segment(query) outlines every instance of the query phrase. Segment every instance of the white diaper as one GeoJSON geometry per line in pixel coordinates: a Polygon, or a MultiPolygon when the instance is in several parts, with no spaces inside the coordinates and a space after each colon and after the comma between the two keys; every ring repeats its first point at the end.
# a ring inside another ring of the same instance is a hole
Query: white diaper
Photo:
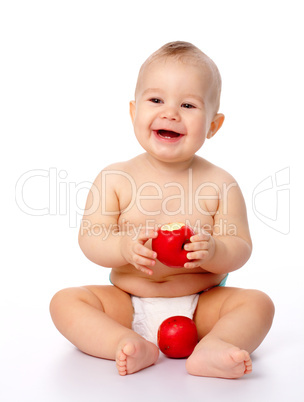
{"type": "Polygon", "coordinates": [[[149,341],[155,343],[157,346],[157,334],[160,324],[166,319],[173,316],[180,315],[185,316],[192,319],[198,302],[199,297],[198,293],[193,295],[170,298],[144,298],[133,296],[131,296],[134,312],[132,325],[132,329],[137,333],[149,341]]]}

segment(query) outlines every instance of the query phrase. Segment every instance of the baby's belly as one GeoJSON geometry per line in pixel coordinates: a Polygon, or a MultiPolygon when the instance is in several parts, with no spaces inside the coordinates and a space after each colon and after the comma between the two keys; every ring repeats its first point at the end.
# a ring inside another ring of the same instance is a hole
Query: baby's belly
{"type": "Polygon", "coordinates": [[[111,282],[119,288],[130,294],[141,297],[178,297],[198,293],[215,286],[219,285],[226,275],[227,274],[213,274],[199,270],[170,269],[162,275],[157,272],[151,276],[145,275],[131,266],[126,266],[121,269],[113,269],[111,273],[111,282]]]}

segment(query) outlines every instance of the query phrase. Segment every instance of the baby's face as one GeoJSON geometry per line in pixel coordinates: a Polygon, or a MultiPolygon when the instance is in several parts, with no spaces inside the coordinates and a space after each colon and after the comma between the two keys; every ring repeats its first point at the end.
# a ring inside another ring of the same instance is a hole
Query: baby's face
{"type": "Polygon", "coordinates": [[[136,101],[131,102],[131,115],[137,139],[146,151],[158,159],[164,161],[176,162],[190,160],[202,145],[208,135],[211,123],[215,114],[215,103],[213,93],[212,76],[210,70],[198,65],[175,60],[170,57],[165,60],[158,60],[145,67],[139,79],[136,94],[136,101]]]}

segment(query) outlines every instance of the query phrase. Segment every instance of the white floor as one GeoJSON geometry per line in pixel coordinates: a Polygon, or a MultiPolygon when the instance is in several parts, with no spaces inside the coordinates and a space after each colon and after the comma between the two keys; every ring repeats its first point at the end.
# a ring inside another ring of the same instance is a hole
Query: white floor
{"type": "Polygon", "coordinates": [[[10,311],[9,317],[3,317],[10,325],[6,338],[1,339],[0,400],[4,402],[26,402],[71,401],[75,402],[114,401],[126,400],[131,401],[168,401],[243,401],[276,402],[284,401],[299,402],[304,400],[303,381],[304,337],[304,306],[295,294],[279,294],[273,296],[277,310],[276,317],[271,331],[261,346],[253,355],[254,372],[238,380],[230,380],[193,377],[186,373],[184,360],[171,360],[162,355],[156,365],[136,374],[124,377],[118,377],[114,362],[101,360],[85,355],[76,349],[57,332],[49,317],[46,304],[26,313],[26,306],[20,307],[18,311],[10,311]]]}

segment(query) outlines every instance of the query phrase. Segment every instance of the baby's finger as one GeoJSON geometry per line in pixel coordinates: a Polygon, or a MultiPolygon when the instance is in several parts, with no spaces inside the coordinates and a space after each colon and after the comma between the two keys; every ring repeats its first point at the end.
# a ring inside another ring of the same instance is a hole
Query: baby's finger
{"type": "Polygon", "coordinates": [[[143,266],[135,266],[135,268],[144,273],[150,276],[153,275],[153,271],[147,267],[143,266]]]}
{"type": "Polygon", "coordinates": [[[135,254],[133,258],[133,260],[134,264],[138,265],[147,266],[154,266],[155,264],[155,260],[153,259],[147,258],[143,256],[136,254],[135,254]]]}
{"type": "Polygon", "coordinates": [[[142,272],[151,276],[152,274],[153,276],[153,270],[148,267],[150,266],[154,266],[156,261],[152,260],[145,259],[139,256],[139,258],[135,258],[133,259],[139,262],[134,262],[133,265],[136,269],[142,272]],[[146,263],[146,264],[143,263],[147,262],[146,263]]]}
{"type": "Polygon", "coordinates": [[[201,242],[188,243],[184,245],[184,249],[187,251],[195,251],[204,250],[208,250],[209,246],[209,243],[205,241],[199,241],[201,242]]]}
{"type": "Polygon", "coordinates": [[[158,236],[158,232],[152,229],[144,228],[142,228],[139,233],[138,238],[139,241],[144,242],[145,242],[150,239],[156,238],[158,236]]]}
{"type": "Polygon", "coordinates": [[[134,266],[138,271],[143,272],[143,273],[148,275],[151,276],[153,275],[153,271],[150,269],[146,267],[138,265],[139,266],[135,265],[134,266]]]}
{"type": "Polygon", "coordinates": [[[199,267],[200,267],[203,262],[202,260],[196,260],[194,261],[190,261],[184,264],[184,268],[189,269],[193,269],[199,267]]]}
{"type": "Polygon", "coordinates": [[[187,258],[190,260],[195,260],[200,261],[200,263],[207,258],[208,254],[208,251],[206,250],[200,250],[198,251],[187,253],[187,258]]]}
{"type": "Polygon", "coordinates": [[[192,243],[195,242],[205,241],[209,241],[211,236],[209,233],[205,232],[204,233],[200,233],[193,235],[190,239],[190,240],[192,243]]]}
{"type": "Polygon", "coordinates": [[[143,257],[146,257],[150,259],[156,259],[157,257],[157,253],[154,251],[141,244],[138,244],[138,243],[134,245],[134,249],[133,249],[136,254],[143,257]]]}

